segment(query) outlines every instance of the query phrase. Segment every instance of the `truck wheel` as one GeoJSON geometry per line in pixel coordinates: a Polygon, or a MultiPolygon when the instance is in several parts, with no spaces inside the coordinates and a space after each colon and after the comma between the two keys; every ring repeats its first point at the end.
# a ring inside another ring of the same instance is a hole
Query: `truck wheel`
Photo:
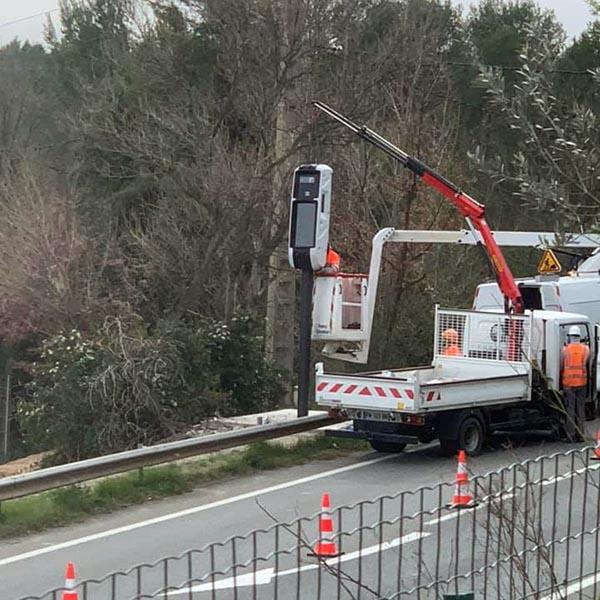
{"type": "Polygon", "coordinates": [[[483,447],[485,438],[484,433],[484,428],[480,420],[475,417],[466,417],[459,426],[457,445],[459,449],[463,449],[469,456],[475,456],[479,454],[483,447]]]}
{"type": "Polygon", "coordinates": [[[440,438],[440,451],[443,456],[453,456],[462,448],[468,455],[475,456],[481,452],[485,439],[484,434],[485,434],[483,426],[480,420],[474,416],[470,416],[465,418],[459,425],[457,433],[457,439],[446,439],[440,438]]]}
{"type": "Polygon", "coordinates": [[[371,446],[376,452],[397,453],[401,452],[406,448],[406,443],[399,443],[382,441],[372,440],[368,440],[371,446]]]}

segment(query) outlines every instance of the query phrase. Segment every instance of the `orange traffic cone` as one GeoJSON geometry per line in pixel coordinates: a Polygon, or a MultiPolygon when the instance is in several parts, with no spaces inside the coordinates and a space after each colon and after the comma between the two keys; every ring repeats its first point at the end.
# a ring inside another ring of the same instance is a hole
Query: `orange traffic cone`
{"type": "Polygon", "coordinates": [[[597,430],[596,438],[596,442],[593,454],[590,458],[590,460],[600,460],[600,429],[597,430]]]}
{"type": "Polygon", "coordinates": [[[62,600],[78,600],[78,592],[76,591],[75,572],[74,564],[71,562],[69,562],[66,567],[65,586],[64,584],[65,591],[63,591],[62,600]]]}
{"type": "Polygon", "coordinates": [[[455,482],[455,491],[451,507],[454,508],[462,508],[474,506],[474,501],[469,489],[469,481],[466,460],[466,454],[464,450],[460,450],[458,456],[458,464],[455,482]]]}
{"type": "Polygon", "coordinates": [[[333,520],[330,511],[330,498],[328,493],[324,493],[322,498],[321,509],[321,513],[319,519],[319,539],[315,545],[313,556],[327,558],[335,557],[341,555],[338,551],[336,543],[334,539],[333,520]]]}

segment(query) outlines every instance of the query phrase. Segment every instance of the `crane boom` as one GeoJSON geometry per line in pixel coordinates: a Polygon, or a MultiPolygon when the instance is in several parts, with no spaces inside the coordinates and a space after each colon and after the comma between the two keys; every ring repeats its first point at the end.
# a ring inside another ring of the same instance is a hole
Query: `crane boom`
{"type": "Polygon", "coordinates": [[[500,248],[494,238],[492,231],[486,221],[485,216],[485,206],[478,202],[462,191],[454,184],[436,172],[420,160],[406,153],[384,138],[364,125],[358,125],[322,102],[317,101],[313,103],[319,109],[352,131],[363,139],[381,150],[415,174],[425,183],[440,192],[453,203],[468,223],[470,228],[478,231],[481,235],[483,245],[501,291],[504,296],[507,310],[519,314],[524,312],[524,306],[522,296],[517,284],[500,248]]]}

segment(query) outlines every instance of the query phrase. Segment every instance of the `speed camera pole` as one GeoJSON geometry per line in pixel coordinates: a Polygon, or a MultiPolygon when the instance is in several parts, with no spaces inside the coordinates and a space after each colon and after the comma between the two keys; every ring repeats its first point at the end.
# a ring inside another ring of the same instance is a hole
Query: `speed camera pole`
{"type": "Polygon", "coordinates": [[[289,260],[292,267],[301,270],[299,325],[298,388],[298,402],[297,413],[299,417],[308,415],[310,388],[312,315],[313,272],[325,267],[328,248],[332,169],[325,165],[300,165],[295,171],[291,201],[289,240],[289,260]]]}
{"type": "Polygon", "coordinates": [[[302,269],[301,274],[300,292],[299,329],[298,383],[298,416],[308,416],[311,361],[311,341],[312,319],[312,306],[313,272],[311,269],[302,269]]]}

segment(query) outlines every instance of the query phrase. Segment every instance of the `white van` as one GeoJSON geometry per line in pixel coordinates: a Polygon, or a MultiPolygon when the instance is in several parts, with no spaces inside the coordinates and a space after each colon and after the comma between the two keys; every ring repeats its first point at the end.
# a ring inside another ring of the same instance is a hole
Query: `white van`
{"type": "MultiPolygon", "coordinates": [[[[566,276],[540,276],[516,280],[523,296],[525,309],[536,310],[545,310],[574,313],[586,315],[593,324],[600,324],[600,254],[597,250],[593,255],[582,263],[577,270],[566,276]]],[[[504,299],[496,282],[482,283],[476,288],[473,309],[479,311],[504,311],[504,299]]]]}

